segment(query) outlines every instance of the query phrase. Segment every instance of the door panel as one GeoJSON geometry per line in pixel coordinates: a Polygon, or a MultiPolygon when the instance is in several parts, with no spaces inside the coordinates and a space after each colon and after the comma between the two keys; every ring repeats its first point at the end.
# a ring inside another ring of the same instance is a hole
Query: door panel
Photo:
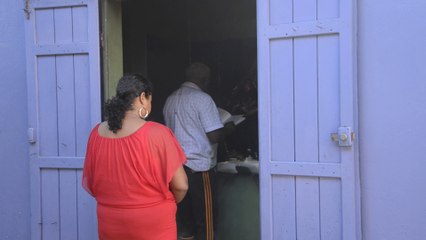
{"type": "MultiPolygon", "coordinates": [[[[294,81],[286,80],[288,81],[274,81],[270,82],[270,99],[271,109],[287,109],[287,111],[275,111],[270,113],[271,128],[279,134],[275,134],[271,135],[271,160],[274,161],[280,159],[280,161],[290,162],[294,161],[295,155],[295,145],[294,108],[294,81]],[[282,149],[286,149],[286,151],[282,151],[282,149]]],[[[293,79],[294,73],[292,65],[293,63],[293,41],[290,39],[271,40],[270,44],[271,52],[270,50],[271,62],[270,73],[272,79],[293,79]],[[281,70],[285,67],[285,71],[281,70]]]]}
{"type": "Polygon", "coordinates": [[[77,179],[77,170],[73,169],[61,169],[59,172],[59,197],[61,206],[59,210],[60,220],[60,225],[59,227],[61,230],[59,239],[76,239],[76,233],[78,233],[78,222],[77,215],[78,197],[76,186],[78,186],[79,181],[77,179]],[[76,189],[73,191],[70,189],[76,189]]]}
{"type": "Polygon", "coordinates": [[[38,124],[39,154],[41,156],[58,156],[58,132],[57,134],[58,119],[50,114],[57,111],[57,97],[55,62],[55,56],[36,56],[37,66],[37,77],[38,81],[34,84],[37,90],[37,99],[38,105],[34,106],[39,108],[37,113],[38,118],[36,124],[38,124]]]}
{"type": "Polygon", "coordinates": [[[336,148],[336,144],[330,140],[330,133],[335,132],[340,123],[339,90],[340,86],[339,81],[339,72],[336,66],[339,66],[339,38],[337,34],[332,34],[318,37],[318,58],[317,62],[318,66],[318,127],[321,131],[318,132],[319,143],[319,161],[325,163],[340,163],[340,149],[336,148]]]}
{"type": "Polygon", "coordinates": [[[91,95],[90,75],[89,62],[90,58],[88,54],[75,54],[73,60],[74,72],[73,72],[75,84],[75,108],[78,111],[75,111],[75,115],[76,155],[78,157],[84,157],[86,149],[87,137],[87,133],[92,129],[92,124],[87,118],[92,115],[91,107],[87,107],[87,103],[91,102],[91,95]]]}
{"type": "Polygon", "coordinates": [[[321,235],[320,239],[338,240],[342,238],[342,228],[341,224],[342,220],[342,206],[341,195],[342,197],[341,188],[341,181],[336,178],[319,178],[320,183],[319,187],[320,193],[320,223],[321,235]]]}
{"type": "MultiPolygon", "coordinates": [[[[42,214],[41,215],[41,234],[40,239],[46,240],[55,239],[60,239],[59,235],[60,231],[60,225],[59,212],[60,208],[59,197],[58,169],[41,169],[40,178],[41,205],[42,214]]],[[[36,236],[32,236],[32,238],[37,239],[36,236]]]]}
{"type": "Polygon", "coordinates": [[[93,0],[79,1],[30,1],[30,16],[26,24],[28,80],[29,125],[31,190],[31,223],[32,239],[97,239],[96,216],[96,202],[81,187],[81,174],[83,165],[87,139],[93,126],[100,121],[100,87],[98,1],[93,0]]]}
{"type": "Polygon", "coordinates": [[[75,95],[74,82],[73,55],[60,55],[56,57],[56,74],[57,102],[57,113],[56,113],[58,120],[58,146],[59,156],[76,156],[75,149],[76,136],[75,133],[75,113],[79,110],[75,108],[75,95]]]}
{"type": "MultiPolygon", "coordinates": [[[[294,70],[294,74],[291,80],[294,81],[294,121],[288,124],[294,124],[295,138],[295,157],[293,161],[300,162],[318,162],[318,157],[317,153],[318,149],[318,139],[317,134],[318,130],[317,105],[317,76],[316,53],[316,39],[313,37],[308,37],[304,38],[295,38],[293,48],[294,53],[293,64],[288,67],[292,66],[294,70]]],[[[282,80],[287,81],[287,79],[282,80]]]]}
{"type": "Polygon", "coordinates": [[[257,3],[258,10],[259,116],[260,167],[261,215],[262,239],[296,239],[301,240],[328,239],[360,239],[359,198],[358,191],[357,144],[347,147],[341,147],[329,137],[342,126],[352,127],[356,133],[356,87],[355,20],[355,0],[304,1],[282,0],[259,1],[257,3]]]}
{"type": "MultiPolygon", "coordinates": [[[[281,235],[281,239],[296,239],[297,226],[296,221],[296,198],[295,177],[287,175],[281,174],[272,177],[271,185],[271,204],[266,204],[265,202],[261,202],[261,239],[280,239],[277,237],[281,235]],[[264,219],[268,217],[267,214],[272,215],[272,221],[270,226],[266,226],[264,219]],[[266,207],[270,207],[270,209],[266,209],[266,207]],[[274,238],[271,236],[277,236],[274,238]]],[[[265,196],[261,194],[261,200],[265,196]]]]}

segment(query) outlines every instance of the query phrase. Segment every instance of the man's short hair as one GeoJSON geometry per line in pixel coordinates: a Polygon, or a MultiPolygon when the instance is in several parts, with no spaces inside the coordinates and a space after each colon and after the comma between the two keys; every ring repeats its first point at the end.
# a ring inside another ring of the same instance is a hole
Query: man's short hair
{"type": "Polygon", "coordinates": [[[201,80],[209,77],[210,73],[210,70],[208,66],[204,64],[199,62],[194,62],[196,63],[192,63],[186,70],[186,76],[187,80],[201,80]]]}

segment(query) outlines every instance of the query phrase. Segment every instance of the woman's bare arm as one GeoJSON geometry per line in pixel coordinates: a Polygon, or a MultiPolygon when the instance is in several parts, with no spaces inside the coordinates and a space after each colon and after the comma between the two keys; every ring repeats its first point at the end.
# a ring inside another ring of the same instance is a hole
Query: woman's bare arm
{"type": "Polygon", "coordinates": [[[173,193],[177,203],[181,202],[185,196],[187,192],[188,188],[188,183],[187,176],[183,167],[182,166],[177,169],[170,183],[170,188],[173,193]]]}

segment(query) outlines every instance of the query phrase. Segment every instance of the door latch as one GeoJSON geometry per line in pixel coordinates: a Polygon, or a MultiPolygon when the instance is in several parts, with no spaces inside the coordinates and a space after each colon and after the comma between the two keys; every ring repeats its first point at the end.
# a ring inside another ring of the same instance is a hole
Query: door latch
{"type": "Polygon", "coordinates": [[[28,142],[31,144],[32,144],[36,143],[36,139],[35,130],[34,128],[28,128],[27,133],[28,142]]]}
{"type": "Polygon", "coordinates": [[[337,133],[333,133],[331,134],[331,138],[334,142],[338,142],[338,145],[342,147],[351,147],[355,138],[355,133],[353,132],[352,131],[351,127],[343,126],[345,127],[339,127],[337,133]]]}

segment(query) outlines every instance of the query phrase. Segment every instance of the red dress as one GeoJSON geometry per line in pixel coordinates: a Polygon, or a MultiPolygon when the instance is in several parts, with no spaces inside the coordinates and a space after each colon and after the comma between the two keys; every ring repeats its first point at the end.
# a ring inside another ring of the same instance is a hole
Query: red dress
{"type": "Polygon", "coordinates": [[[184,153],[170,129],[160,124],[153,122],[147,122],[131,135],[120,138],[108,138],[100,136],[98,132],[99,125],[93,129],[89,138],[83,173],[83,187],[96,198],[97,204],[98,225],[99,239],[136,240],[151,239],[167,240],[176,238],[176,203],[173,195],[169,188],[169,184],[175,172],[186,160],[184,153]]]}

